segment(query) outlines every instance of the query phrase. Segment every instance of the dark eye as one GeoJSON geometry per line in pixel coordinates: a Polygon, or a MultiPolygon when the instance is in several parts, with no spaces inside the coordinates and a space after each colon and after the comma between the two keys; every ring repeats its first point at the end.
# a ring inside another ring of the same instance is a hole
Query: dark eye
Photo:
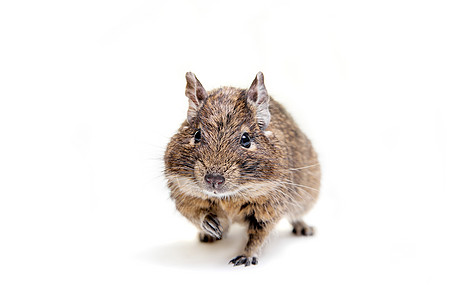
{"type": "Polygon", "coordinates": [[[199,128],[195,133],[194,135],[194,139],[195,143],[196,143],[200,142],[201,136],[201,132],[199,128]]]}
{"type": "Polygon", "coordinates": [[[240,143],[242,147],[249,148],[251,145],[251,141],[248,133],[246,131],[241,137],[240,143]]]}

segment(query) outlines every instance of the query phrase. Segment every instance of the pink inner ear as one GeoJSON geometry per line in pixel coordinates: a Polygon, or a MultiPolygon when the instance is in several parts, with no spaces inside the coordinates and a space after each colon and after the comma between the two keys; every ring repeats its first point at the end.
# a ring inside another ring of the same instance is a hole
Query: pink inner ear
{"type": "Polygon", "coordinates": [[[264,79],[263,74],[262,72],[258,72],[249,89],[247,94],[248,100],[253,102],[259,105],[264,102],[266,102],[268,97],[264,83],[264,79]]]}
{"type": "Polygon", "coordinates": [[[186,78],[187,85],[186,86],[185,95],[196,105],[200,105],[199,101],[203,101],[207,99],[208,95],[207,93],[200,82],[197,78],[194,73],[190,72],[187,72],[185,76],[186,78]]]}
{"type": "Polygon", "coordinates": [[[207,93],[198,80],[197,79],[196,93],[197,99],[201,101],[203,101],[207,99],[208,98],[208,94],[207,93]]]}
{"type": "Polygon", "coordinates": [[[250,89],[248,91],[248,98],[250,101],[257,102],[258,98],[258,94],[256,86],[252,85],[250,89]]]}
{"type": "Polygon", "coordinates": [[[258,78],[256,77],[253,81],[249,89],[248,88],[247,96],[248,100],[256,103],[258,99],[258,91],[257,87],[258,83],[258,78]]]}

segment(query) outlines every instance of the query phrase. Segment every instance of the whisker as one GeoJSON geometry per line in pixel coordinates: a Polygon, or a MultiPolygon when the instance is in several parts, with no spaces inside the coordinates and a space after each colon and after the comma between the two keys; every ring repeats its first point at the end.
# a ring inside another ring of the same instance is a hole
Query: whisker
{"type": "Polygon", "coordinates": [[[297,168],[290,168],[289,170],[293,171],[300,170],[313,167],[315,166],[319,166],[319,163],[317,163],[315,164],[303,167],[297,168]]]}
{"type": "Polygon", "coordinates": [[[248,177],[243,176],[240,178],[245,179],[260,181],[264,181],[277,183],[288,184],[295,186],[311,189],[316,191],[320,191],[318,189],[304,185],[293,183],[295,182],[277,180],[272,180],[260,178],[248,177]]]}

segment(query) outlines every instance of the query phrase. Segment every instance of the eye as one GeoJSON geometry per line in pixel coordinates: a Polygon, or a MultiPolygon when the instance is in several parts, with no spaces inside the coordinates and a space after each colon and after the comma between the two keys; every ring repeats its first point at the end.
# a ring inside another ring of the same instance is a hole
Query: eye
{"type": "Polygon", "coordinates": [[[195,133],[194,135],[194,139],[195,143],[196,143],[200,142],[201,136],[201,132],[199,128],[195,133]]]}
{"type": "Polygon", "coordinates": [[[240,143],[242,147],[249,148],[251,146],[251,142],[249,134],[246,131],[241,137],[240,143]]]}

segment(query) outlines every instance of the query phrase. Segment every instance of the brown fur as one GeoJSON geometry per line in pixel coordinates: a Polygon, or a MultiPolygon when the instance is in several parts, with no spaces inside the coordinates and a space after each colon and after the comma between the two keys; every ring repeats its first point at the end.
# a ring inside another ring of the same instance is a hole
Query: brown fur
{"type": "Polygon", "coordinates": [[[258,254],[268,235],[281,218],[287,217],[293,225],[293,233],[300,235],[312,235],[314,230],[302,221],[302,216],[313,206],[318,196],[321,175],[317,156],[309,140],[299,129],[292,118],[280,104],[267,96],[263,81],[263,76],[260,72],[248,90],[229,87],[224,87],[206,92],[193,73],[187,73],[187,95],[190,102],[188,117],[168,144],[165,156],[165,173],[170,191],[179,212],[199,228],[201,241],[210,242],[221,238],[232,222],[244,223],[248,229],[248,242],[242,254],[231,261],[234,265],[245,265],[256,264],[258,254]],[[218,190],[212,190],[204,180],[204,176],[209,173],[222,174],[225,179],[224,185],[218,190]],[[251,147],[245,148],[240,145],[240,139],[244,132],[249,133],[252,141],[251,147]],[[194,142],[194,135],[199,128],[202,136],[199,142],[194,142]],[[265,103],[269,104],[270,122],[265,114],[265,103]]]}

